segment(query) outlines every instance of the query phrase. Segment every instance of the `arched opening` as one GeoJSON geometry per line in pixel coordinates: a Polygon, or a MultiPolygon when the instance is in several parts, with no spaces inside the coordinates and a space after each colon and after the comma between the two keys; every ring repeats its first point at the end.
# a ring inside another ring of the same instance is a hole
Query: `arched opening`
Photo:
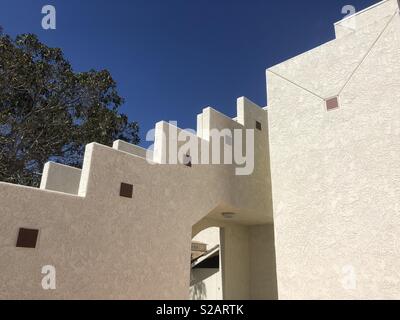
{"type": "Polygon", "coordinates": [[[221,211],[219,220],[207,217],[203,219],[193,226],[192,233],[192,248],[198,250],[198,254],[201,258],[191,265],[190,299],[197,300],[218,299],[227,300],[273,300],[278,299],[274,229],[274,225],[269,223],[265,224],[251,225],[244,224],[239,222],[237,215],[232,216],[224,214],[225,211],[221,211]],[[195,270],[199,262],[203,270],[195,270]],[[219,261],[219,265],[210,263],[219,261]],[[214,246],[219,244],[218,251],[214,246]],[[222,288],[217,292],[215,288],[222,288]],[[201,265],[202,260],[207,262],[201,265]],[[216,261],[215,255],[219,255],[216,261]]]}
{"type": "Polygon", "coordinates": [[[221,231],[220,227],[210,227],[200,232],[193,238],[192,243],[191,266],[190,288],[189,292],[191,300],[223,300],[223,283],[222,260],[221,231]]]}

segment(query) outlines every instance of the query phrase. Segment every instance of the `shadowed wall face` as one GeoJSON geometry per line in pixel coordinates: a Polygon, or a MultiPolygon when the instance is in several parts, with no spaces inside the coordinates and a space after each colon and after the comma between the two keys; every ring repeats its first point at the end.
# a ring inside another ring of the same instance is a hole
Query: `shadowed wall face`
{"type": "MultiPolygon", "coordinates": [[[[231,220],[216,220],[209,218],[205,218],[193,227],[194,234],[203,235],[199,230],[208,230],[208,228],[218,226],[221,230],[221,238],[220,267],[222,272],[223,296],[224,300],[233,300],[237,299],[248,300],[252,299],[259,300],[263,299],[272,300],[278,300],[276,268],[274,229],[273,224],[267,224],[252,226],[240,225],[231,220]]],[[[207,293],[207,284],[197,287],[197,293],[207,293]]]]}
{"type": "Polygon", "coordinates": [[[271,223],[266,225],[253,226],[249,228],[250,267],[250,298],[253,300],[278,300],[278,291],[276,273],[276,259],[275,250],[274,227],[271,223]]]}

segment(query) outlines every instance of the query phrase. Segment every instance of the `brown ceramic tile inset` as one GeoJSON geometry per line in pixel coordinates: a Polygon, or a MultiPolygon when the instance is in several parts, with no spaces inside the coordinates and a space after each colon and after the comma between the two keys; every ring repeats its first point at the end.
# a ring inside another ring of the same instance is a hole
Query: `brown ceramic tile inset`
{"type": "Polygon", "coordinates": [[[256,129],[260,131],[262,130],[262,126],[261,122],[257,121],[256,122],[256,129]]]}
{"type": "Polygon", "coordinates": [[[19,231],[17,242],[16,246],[22,248],[32,248],[32,249],[36,248],[37,241],[39,230],[35,229],[30,229],[20,228],[19,231]]]}
{"type": "Polygon", "coordinates": [[[133,196],[133,185],[124,183],[121,183],[120,191],[120,195],[121,197],[132,198],[133,196]]]}
{"type": "Polygon", "coordinates": [[[332,110],[337,109],[339,108],[339,104],[338,97],[334,97],[326,100],[326,105],[327,111],[328,111],[332,110]]]}

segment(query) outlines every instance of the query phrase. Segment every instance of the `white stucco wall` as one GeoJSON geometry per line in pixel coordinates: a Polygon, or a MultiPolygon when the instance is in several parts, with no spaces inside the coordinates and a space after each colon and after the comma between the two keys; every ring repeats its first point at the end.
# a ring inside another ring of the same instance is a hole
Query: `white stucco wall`
{"type": "Polygon", "coordinates": [[[271,224],[266,224],[264,225],[257,225],[249,228],[249,239],[250,261],[250,298],[253,300],[278,300],[278,293],[276,273],[276,258],[275,249],[274,226],[271,224]]]}
{"type": "Polygon", "coordinates": [[[41,180],[40,189],[52,191],[56,191],[76,195],[78,195],[82,169],[75,168],[52,162],[47,162],[44,167],[41,180]]]}
{"type": "Polygon", "coordinates": [[[136,145],[131,144],[121,140],[118,140],[113,143],[113,148],[117,150],[129,153],[148,160],[152,161],[154,156],[152,150],[148,150],[136,145]]]}
{"type": "Polygon", "coordinates": [[[400,254],[400,219],[400,107],[400,16],[393,10],[392,14],[374,22],[355,32],[268,70],[269,123],[273,195],[279,298],[286,299],[400,299],[400,254]],[[327,113],[323,98],[339,94],[340,108],[327,113]]]}
{"type": "MultiPolygon", "coordinates": [[[[259,195],[258,190],[267,191],[267,185],[260,182],[260,178],[254,174],[236,179],[234,165],[195,165],[191,168],[181,165],[160,165],[157,156],[166,148],[159,134],[168,129],[169,124],[159,123],[157,127],[153,164],[137,154],[141,150],[118,142],[111,148],[94,143],[87,146],[78,191],[64,189],[60,192],[48,191],[49,181],[54,178],[58,183],[69,175],[59,169],[46,175],[47,190],[23,187],[0,182],[0,298],[7,299],[188,299],[190,278],[190,244],[192,237],[192,226],[209,214],[222,221],[222,212],[235,211],[239,223],[267,222],[272,220],[272,211],[268,199],[259,195]],[[36,249],[15,248],[19,228],[39,229],[39,237],[36,249]],[[46,265],[53,265],[57,272],[57,290],[44,291],[41,286],[42,268],[46,265]],[[119,195],[121,183],[133,184],[133,198],[123,198],[119,195]]],[[[227,120],[219,114],[208,109],[209,116],[202,122],[209,128],[220,125],[219,119],[227,120]]],[[[265,160],[255,158],[256,171],[265,174],[258,166],[265,166],[265,160]]],[[[256,143],[261,144],[267,140],[260,133],[256,138],[256,143]]],[[[61,167],[68,173],[73,169],[61,167]]]]}

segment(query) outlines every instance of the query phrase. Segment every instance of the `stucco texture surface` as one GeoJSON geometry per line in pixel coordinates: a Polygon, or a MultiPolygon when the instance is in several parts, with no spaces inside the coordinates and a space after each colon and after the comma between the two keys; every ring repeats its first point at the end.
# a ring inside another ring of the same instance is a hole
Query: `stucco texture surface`
{"type": "MultiPolygon", "coordinates": [[[[258,192],[267,193],[267,183],[258,174],[266,176],[268,165],[264,157],[255,158],[255,170],[253,174],[236,178],[234,165],[194,165],[190,168],[184,165],[171,165],[152,163],[137,155],[137,148],[125,148],[118,150],[94,143],[87,146],[78,190],[70,194],[0,183],[0,298],[5,299],[187,299],[189,295],[192,226],[211,213],[218,219],[223,220],[222,212],[229,210],[236,213],[238,221],[250,223],[257,221],[272,221],[271,200],[258,192]],[[19,228],[39,229],[39,237],[36,249],[15,248],[19,228]],[[56,268],[56,290],[43,290],[41,269],[49,264],[56,268]],[[121,182],[133,185],[133,198],[120,197],[121,182]]],[[[220,125],[222,120],[229,126],[245,129],[242,125],[210,109],[204,124],[211,129],[220,125]]],[[[68,167],[61,170],[48,170],[45,176],[46,181],[58,184],[67,175],[68,167]]],[[[168,131],[170,124],[159,122],[156,132],[156,139],[162,139],[162,133],[168,131]]],[[[267,147],[266,135],[260,132],[256,137],[256,144],[260,144],[264,155],[267,147]]],[[[154,155],[162,154],[168,146],[161,140],[157,140],[154,155]]],[[[265,124],[264,133],[267,132],[266,112],[257,106],[260,112],[257,119],[265,124]]],[[[255,112],[244,112],[253,117],[255,112]]],[[[246,102],[248,108],[256,107],[246,102]]]]}
{"type": "Polygon", "coordinates": [[[400,299],[400,293],[400,79],[400,19],[398,13],[387,18],[327,45],[339,55],[320,48],[310,52],[268,72],[269,120],[272,179],[279,299],[400,299]],[[340,108],[328,112],[323,100],[303,88],[327,95],[336,95],[344,79],[349,79],[339,96],[340,108]],[[376,41],[364,58],[359,59],[372,42],[376,41]],[[280,71],[293,82],[279,76],[280,71]],[[382,28],[380,37],[376,27],[382,28]],[[326,69],[330,65],[329,74],[326,69]],[[349,278],[352,285],[348,286],[349,278]]]}

